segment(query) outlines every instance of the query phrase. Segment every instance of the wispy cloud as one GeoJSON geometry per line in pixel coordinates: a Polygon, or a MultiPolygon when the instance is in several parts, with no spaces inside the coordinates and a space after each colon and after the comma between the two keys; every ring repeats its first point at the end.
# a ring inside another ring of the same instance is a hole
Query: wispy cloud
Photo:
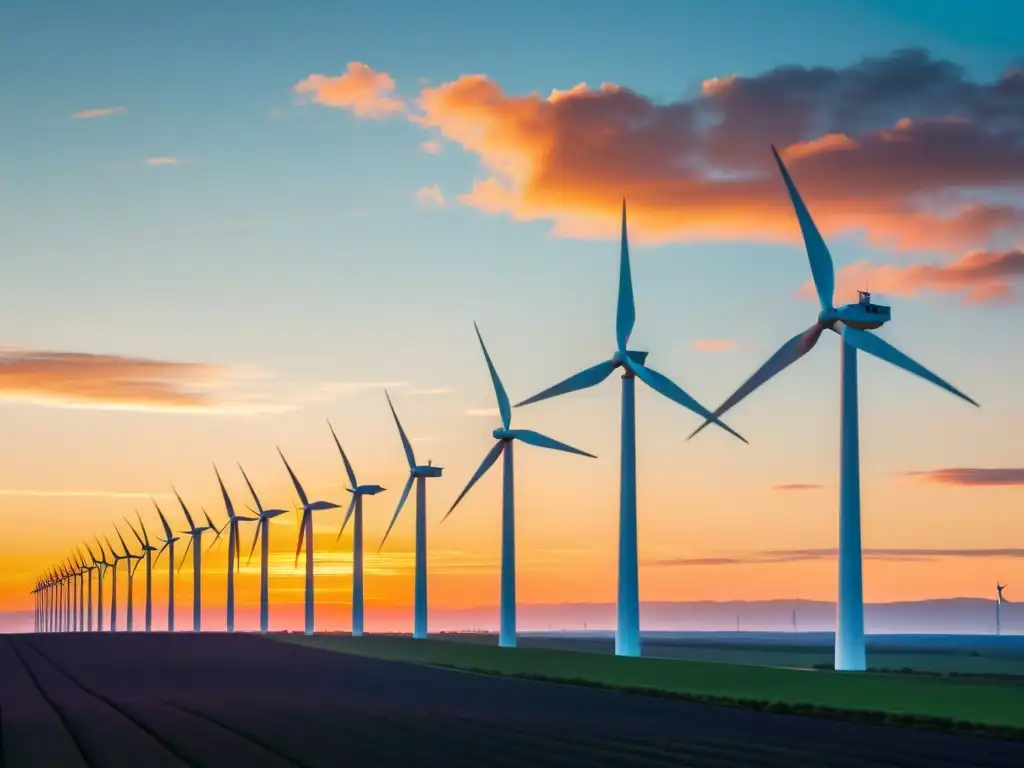
{"type": "Polygon", "coordinates": [[[443,193],[438,184],[419,188],[415,194],[416,201],[423,207],[445,207],[445,199],[443,193]]]}
{"type": "Polygon", "coordinates": [[[475,417],[487,417],[498,416],[500,412],[498,408],[471,408],[466,411],[467,415],[475,417]]]}
{"type": "Polygon", "coordinates": [[[697,340],[693,345],[695,350],[699,352],[722,352],[734,350],[738,347],[738,343],[734,340],[723,339],[719,340],[697,340]]]}
{"type": "Polygon", "coordinates": [[[124,106],[116,106],[114,107],[86,109],[73,113],[72,117],[76,119],[93,119],[121,114],[125,112],[124,106]]]}
{"type": "Polygon", "coordinates": [[[781,484],[772,486],[771,490],[779,492],[794,492],[819,490],[825,487],[819,484],[797,483],[790,483],[788,484],[781,484]]]}
{"type": "Polygon", "coordinates": [[[453,393],[455,390],[449,387],[437,387],[435,388],[431,388],[412,390],[408,393],[409,395],[420,396],[433,396],[449,394],[453,393]]]}
{"type": "Polygon", "coordinates": [[[153,156],[146,158],[145,163],[149,166],[156,167],[180,165],[184,162],[178,157],[163,155],[158,156],[153,156]]]}
{"type": "Polygon", "coordinates": [[[1024,486],[1024,468],[943,468],[945,469],[924,470],[905,472],[904,476],[926,484],[965,486],[1024,486]]]}
{"type": "MultiPolygon", "coordinates": [[[[769,550],[724,556],[658,559],[647,561],[648,566],[716,566],[785,563],[816,560],[833,559],[837,557],[837,550],[833,548],[786,550],[769,550]]],[[[1024,548],[937,549],[883,548],[867,548],[862,551],[865,559],[897,561],[928,561],[945,558],[1024,558],[1024,548]]]]}
{"type": "Polygon", "coordinates": [[[348,64],[344,73],[337,76],[329,76],[321,74],[311,74],[296,84],[292,89],[309,103],[340,109],[349,110],[360,117],[377,119],[403,112],[405,107],[402,101],[394,97],[395,81],[386,73],[376,71],[364,63],[352,61],[348,64]]]}
{"type": "Polygon", "coordinates": [[[328,381],[310,386],[297,395],[296,400],[302,403],[327,402],[338,398],[352,395],[372,390],[382,391],[386,389],[395,389],[407,386],[407,382],[399,381],[328,381]]]}
{"type": "Polygon", "coordinates": [[[442,151],[442,142],[435,140],[429,140],[421,143],[420,146],[421,151],[427,154],[436,155],[442,151]]]}
{"type": "Polygon", "coordinates": [[[0,489],[0,496],[59,498],[105,498],[128,499],[173,498],[173,494],[165,492],[131,492],[92,490],[49,490],[27,489],[0,489]]]}

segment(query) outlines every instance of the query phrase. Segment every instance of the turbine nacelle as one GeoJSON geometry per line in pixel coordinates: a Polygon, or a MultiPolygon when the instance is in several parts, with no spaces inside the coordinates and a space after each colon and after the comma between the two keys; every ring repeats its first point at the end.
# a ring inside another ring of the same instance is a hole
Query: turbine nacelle
{"type": "Polygon", "coordinates": [[[498,440],[509,441],[514,439],[514,435],[511,430],[500,427],[494,429],[492,433],[493,437],[498,440]]]}
{"type": "Polygon", "coordinates": [[[434,478],[442,476],[443,467],[435,466],[428,463],[428,465],[424,465],[414,466],[411,471],[411,475],[415,477],[434,478]]]}
{"type": "Polygon", "coordinates": [[[365,485],[358,485],[354,488],[347,488],[346,490],[352,494],[361,495],[375,495],[387,489],[377,484],[367,484],[365,485]]]}
{"type": "Polygon", "coordinates": [[[627,358],[631,361],[639,364],[644,365],[649,354],[648,352],[644,351],[629,350],[625,351],[618,350],[612,355],[611,362],[617,367],[625,364],[627,358]]]}
{"type": "Polygon", "coordinates": [[[328,501],[317,501],[303,505],[302,508],[304,512],[312,512],[340,508],[340,506],[328,501]]]}
{"type": "Polygon", "coordinates": [[[846,325],[859,330],[877,329],[891,320],[891,307],[872,303],[870,293],[863,291],[859,291],[859,302],[852,304],[848,304],[835,309],[821,311],[818,322],[827,327],[834,321],[840,321],[846,325]]]}
{"type": "Polygon", "coordinates": [[[260,518],[267,519],[271,519],[286,513],[288,510],[280,509],[264,509],[260,514],[260,518]]]}

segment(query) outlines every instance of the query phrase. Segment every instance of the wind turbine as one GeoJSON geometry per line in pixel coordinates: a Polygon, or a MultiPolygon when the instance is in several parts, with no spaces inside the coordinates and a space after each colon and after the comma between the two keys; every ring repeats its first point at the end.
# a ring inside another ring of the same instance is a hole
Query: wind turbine
{"type": "Polygon", "coordinates": [[[180,532],[190,537],[178,567],[179,572],[185,561],[190,547],[193,547],[193,632],[201,632],[201,578],[202,574],[201,561],[201,538],[203,533],[208,530],[217,530],[206,514],[208,525],[204,526],[196,526],[190,513],[182,499],[176,490],[172,488],[186,517],[190,530],[180,532]]]}
{"type": "Polygon", "coordinates": [[[409,466],[410,475],[401,495],[397,507],[377,552],[381,550],[410,492],[414,479],[416,483],[415,556],[414,605],[414,627],[413,638],[426,640],[428,631],[428,612],[426,530],[426,479],[440,477],[443,471],[443,467],[434,467],[429,459],[427,465],[417,465],[411,445],[401,425],[389,396],[385,389],[385,394],[396,424],[409,466]]]}
{"type": "Polygon", "coordinates": [[[254,538],[247,564],[251,559],[256,545],[262,538],[260,584],[260,631],[264,634],[268,633],[269,623],[269,601],[268,578],[269,544],[269,520],[287,512],[282,509],[264,509],[252,484],[239,463],[239,468],[254,500],[258,521],[254,538]]]}
{"type": "Polygon", "coordinates": [[[299,526],[299,534],[295,561],[296,565],[305,540],[305,635],[314,635],[314,545],[313,536],[312,513],[316,511],[339,508],[339,505],[326,501],[309,502],[307,495],[295,474],[278,447],[278,452],[285,465],[302,506],[302,514],[299,526]]]}
{"type": "Polygon", "coordinates": [[[639,379],[663,396],[699,415],[714,420],[716,424],[746,443],[744,438],[716,418],[703,406],[664,375],[645,365],[648,352],[628,350],[627,345],[635,323],[635,309],[628,246],[626,206],[624,199],[622,209],[619,285],[616,322],[616,350],[611,359],[592,366],[517,404],[519,407],[549,398],[594,386],[604,381],[618,368],[622,368],[622,398],[618,582],[616,648],[616,655],[639,656],[641,652],[637,553],[635,379],[639,379]]]}
{"type": "Polygon", "coordinates": [[[513,442],[517,439],[527,444],[597,458],[591,454],[530,430],[512,430],[510,401],[481,336],[478,326],[473,323],[488,368],[495,393],[502,422],[502,426],[492,431],[497,442],[487,454],[477,470],[442,520],[446,519],[477,481],[481,479],[500,456],[504,455],[503,466],[502,520],[501,581],[499,647],[516,647],[516,591],[515,544],[513,442]]]}
{"type": "Polygon", "coordinates": [[[71,604],[70,608],[71,620],[69,627],[70,631],[78,631],[78,598],[80,591],[80,572],[72,556],[66,560],[69,575],[70,597],[71,604]]]}
{"type": "Polygon", "coordinates": [[[1001,606],[1003,602],[1010,602],[1004,599],[1002,594],[1007,585],[1000,585],[997,580],[996,624],[996,634],[1001,636],[1001,606]]]}
{"type": "Polygon", "coordinates": [[[859,350],[918,376],[977,406],[975,401],[879,337],[866,331],[880,327],[891,319],[890,307],[872,304],[869,292],[859,292],[859,303],[834,307],[834,265],[828,249],[777,151],[771,148],[786,187],[800,226],[820,307],[815,323],[786,342],[732,395],[714,411],[719,418],[760,386],[807,354],[816,344],[825,329],[840,335],[841,423],[839,525],[839,583],[835,648],[835,670],[862,671],[866,668],[863,609],[860,489],[857,354],[859,350]]]}
{"type": "Polygon", "coordinates": [[[96,536],[95,540],[98,546],[102,559],[97,561],[94,555],[93,559],[98,569],[98,587],[97,610],[97,631],[103,632],[103,583],[105,572],[114,566],[107,559],[106,553],[101,542],[96,536]]]}
{"type": "Polygon", "coordinates": [[[153,503],[160,518],[164,531],[164,538],[159,540],[163,542],[164,546],[160,548],[154,561],[154,566],[165,549],[168,551],[169,558],[168,567],[169,586],[168,597],[168,608],[167,631],[173,633],[175,622],[175,593],[174,588],[175,584],[174,555],[174,543],[180,539],[173,532],[161,510],[154,499],[153,503]]]}
{"type": "Polygon", "coordinates": [[[352,627],[352,636],[362,636],[364,625],[363,558],[363,496],[377,494],[387,489],[379,485],[359,485],[349,459],[345,453],[329,420],[328,425],[343,462],[350,485],[347,490],[353,495],[335,543],[339,540],[354,510],[353,557],[352,627]]]}
{"type": "MultiPolygon", "coordinates": [[[[234,576],[236,565],[240,568],[240,546],[238,526],[241,521],[258,521],[258,517],[243,517],[236,515],[230,498],[217,469],[214,464],[215,472],[224,501],[228,516],[226,527],[229,533],[228,546],[227,594],[226,615],[226,632],[234,632],[235,593],[234,576]]],[[[214,543],[219,539],[223,528],[215,536],[214,543]]]]}
{"type": "Polygon", "coordinates": [[[64,632],[70,631],[71,621],[71,607],[72,603],[71,580],[72,576],[66,564],[62,563],[60,566],[62,577],[62,603],[63,621],[62,628],[64,632]]]}
{"type": "MultiPolygon", "coordinates": [[[[143,558],[143,554],[134,555],[130,551],[120,531],[115,524],[115,528],[123,550],[127,569],[127,592],[126,615],[126,631],[130,632],[133,631],[133,581],[134,573],[143,558]],[[135,566],[132,565],[132,560],[137,560],[135,566]]],[[[127,517],[125,521],[127,524],[127,517]]]]}
{"type": "Polygon", "coordinates": [[[117,632],[117,566],[120,561],[127,559],[124,555],[118,555],[106,534],[105,539],[113,561],[111,568],[112,587],[111,592],[110,629],[111,632],[117,632]]]}
{"type": "Polygon", "coordinates": [[[147,531],[137,509],[136,513],[142,532],[142,536],[126,518],[128,524],[139,543],[141,548],[140,561],[144,558],[146,565],[146,593],[145,616],[145,631],[150,633],[152,624],[152,552],[157,551],[155,547],[150,545],[147,531]]]}

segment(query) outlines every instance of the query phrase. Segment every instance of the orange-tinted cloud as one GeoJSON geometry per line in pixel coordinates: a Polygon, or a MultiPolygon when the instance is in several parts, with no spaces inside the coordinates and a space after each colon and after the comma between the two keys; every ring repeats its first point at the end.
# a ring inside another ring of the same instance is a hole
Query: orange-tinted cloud
{"type": "Polygon", "coordinates": [[[362,62],[350,62],[342,75],[334,76],[313,73],[292,87],[295,92],[308,98],[311,102],[330,107],[349,110],[360,117],[379,118],[402,112],[404,108],[403,102],[393,96],[395,82],[388,73],[378,72],[362,62]]]}
{"type": "Polygon", "coordinates": [[[905,476],[913,478],[922,483],[963,486],[1024,486],[1024,468],[946,468],[933,470],[907,472],[905,476]]]}
{"type": "Polygon", "coordinates": [[[113,355],[9,349],[0,349],[0,399],[68,406],[121,407],[200,410],[214,407],[216,403],[210,398],[209,389],[221,380],[222,372],[218,367],[199,363],[162,361],[113,355]]]}
{"type": "Polygon", "coordinates": [[[148,157],[145,161],[147,165],[154,167],[169,166],[178,165],[182,163],[182,159],[172,156],[161,155],[163,156],[154,156],[148,157]]]}
{"type": "Polygon", "coordinates": [[[421,92],[414,121],[477,155],[488,174],[457,199],[489,213],[506,213],[517,219],[551,219],[560,235],[614,236],[621,197],[629,198],[631,231],[644,241],[712,239],[795,240],[798,228],[769,150],[769,142],[780,147],[818,222],[827,233],[864,234],[873,245],[904,250],[936,250],[953,253],[996,245],[1000,237],[1024,237],[1024,206],[998,198],[999,191],[1024,186],[1024,72],[1013,69],[991,84],[969,81],[960,67],[916,49],[839,68],[782,67],[751,77],[732,76],[707,82],[699,96],[661,105],[623,86],[607,83],[594,90],[585,84],[549,94],[510,95],[484,74],[468,75],[421,92]]]}
{"type": "MultiPolygon", "coordinates": [[[[966,301],[973,304],[1014,299],[1014,282],[1024,282],[1024,251],[1016,249],[1005,251],[973,251],[960,258],[946,264],[876,265],[866,261],[856,262],[840,270],[837,275],[836,286],[837,301],[855,300],[855,292],[866,288],[879,293],[902,296],[915,296],[922,292],[951,293],[963,294],[966,301]]],[[[808,281],[800,290],[800,294],[809,298],[815,297],[812,284],[808,281]]]]}
{"type": "Polygon", "coordinates": [[[699,352],[719,352],[730,351],[736,349],[739,343],[734,340],[723,339],[719,340],[698,340],[694,342],[694,349],[699,352]]]}
{"type": "MultiPolygon", "coordinates": [[[[796,562],[810,560],[835,559],[838,551],[834,548],[817,549],[771,550],[718,557],[676,558],[651,561],[649,565],[664,566],[713,566],[796,562]]],[[[867,559],[899,561],[917,561],[951,557],[958,558],[1024,558],[1024,549],[1017,548],[939,549],[902,549],[864,548],[863,557],[867,559]]]]}
{"type": "Polygon", "coordinates": [[[423,187],[416,191],[415,197],[416,201],[421,205],[425,207],[443,207],[445,204],[445,198],[438,184],[423,187]]]}
{"type": "Polygon", "coordinates": [[[124,113],[125,109],[122,105],[108,108],[96,108],[83,110],[73,113],[72,117],[76,119],[93,119],[103,117],[116,115],[124,113]]]}
{"type": "Polygon", "coordinates": [[[824,486],[818,484],[796,483],[790,483],[788,484],[781,484],[773,486],[771,490],[779,492],[795,492],[804,491],[821,490],[824,486]]]}

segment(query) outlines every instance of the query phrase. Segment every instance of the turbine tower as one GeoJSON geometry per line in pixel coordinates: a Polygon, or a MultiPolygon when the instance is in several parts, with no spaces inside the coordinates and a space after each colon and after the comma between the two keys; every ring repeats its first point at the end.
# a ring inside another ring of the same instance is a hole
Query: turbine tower
{"type": "Polygon", "coordinates": [[[835,670],[863,671],[866,667],[862,578],[862,565],[857,354],[859,350],[922,378],[977,406],[975,401],[879,337],[868,332],[890,321],[890,307],[872,304],[869,293],[860,291],[858,303],[834,307],[834,265],[828,249],[777,151],[771,147],[800,226],[820,307],[815,323],[786,342],[732,395],[714,411],[719,418],[760,386],[807,354],[816,344],[825,329],[840,336],[841,407],[838,589],[835,661],[835,670]]]}
{"type": "Polygon", "coordinates": [[[296,567],[305,538],[305,635],[314,635],[314,550],[312,512],[339,508],[339,505],[326,501],[309,502],[307,495],[295,474],[278,447],[278,452],[285,465],[302,506],[302,514],[299,527],[299,534],[295,561],[296,567]]]}
{"type": "Polygon", "coordinates": [[[128,559],[123,555],[119,555],[115,550],[108,537],[104,536],[113,561],[111,568],[111,598],[110,621],[110,632],[117,632],[117,568],[119,561],[128,559]]]}
{"type": "MultiPolygon", "coordinates": [[[[83,582],[80,587],[79,596],[79,631],[86,631],[86,610],[85,606],[86,598],[86,589],[84,581],[87,578],[89,582],[90,603],[91,601],[91,572],[93,567],[88,564],[82,554],[80,547],[76,547],[75,558],[83,578],[83,582]]],[[[89,605],[89,612],[91,617],[91,605],[89,605]]]]}
{"type": "Polygon", "coordinates": [[[145,631],[150,633],[152,626],[152,552],[157,551],[155,547],[150,545],[147,532],[137,508],[136,512],[142,533],[142,536],[126,518],[128,524],[139,543],[141,548],[140,561],[144,558],[146,565],[146,588],[145,611],[145,631]]]}
{"type": "Polygon", "coordinates": [[[169,580],[168,605],[167,632],[173,632],[175,627],[175,596],[174,543],[180,539],[173,532],[161,510],[154,499],[153,502],[164,530],[164,538],[159,540],[163,542],[163,547],[160,548],[154,561],[154,566],[159,559],[159,557],[166,549],[168,552],[168,576],[169,580]]]}
{"type": "Polygon", "coordinates": [[[345,467],[350,486],[347,490],[352,494],[352,499],[335,542],[339,541],[351,516],[355,515],[353,539],[353,570],[352,609],[352,636],[363,636],[364,622],[363,562],[363,497],[367,495],[375,495],[387,489],[379,485],[359,485],[349,459],[345,453],[329,420],[328,425],[345,467]]]}
{"type": "MultiPolygon", "coordinates": [[[[226,525],[229,535],[228,544],[227,596],[226,611],[226,632],[234,632],[235,594],[234,576],[236,565],[240,568],[240,544],[238,527],[240,522],[247,521],[257,521],[258,517],[241,517],[235,514],[234,508],[217,468],[214,464],[215,471],[228,515],[228,521],[226,525]]],[[[222,528],[217,534],[214,540],[215,544],[224,529],[222,528]]]]}
{"type": "Polygon", "coordinates": [[[269,520],[287,512],[282,509],[264,509],[250,481],[240,464],[239,468],[254,500],[256,510],[250,510],[256,512],[258,521],[254,538],[247,564],[251,559],[257,543],[262,540],[261,555],[260,590],[260,631],[264,634],[268,633],[269,623],[269,599],[268,580],[269,544],[269,520]]]}
{"type": "Polygon", "coordinates": [[[111,563],[106,560],[106,553],[101,543],[98,538],[95,538],[102,559],[97,560],[93,554],[93,560],[98,570],[98,586],[97,609],[97,631],[102,632],[104,615],[103,604],[103,584],[105,572],[112,567],[111,563]]]}
{"type": "Polygon", "coordinates": [[[616,323],[616,350],[611,358],[582,371],[518,404],[519,407],[549,398],[594,386],[604,381],[618,368],[622,368],[622,399],[618,587],[617,607],[616,655],[638,657],[641,653],[637,548],[636,471],[635,379],[638,378],[661,395],[705,418],[711,418],[719,426],[745,442],[744,438],[716,418],[704,407],[664,375],[645,365],[648,352],[628,350],[627,345],[635,323],[635,308],[628,247],[626,204],[623,200],[622,215],[619,282],[616,323]]]}
{"type": "Polygon", "coordinates": [[[503,467],[500,620],[499,647],[516,647],[516,590],[513,443],[516,439],[527,444],[597,458],[593,455],[531,430],[514,430],[510,429],[511,411],[509,398],[490,357],[476,323],[473,324],[490,374],[498,405],[502,426],[493,430],[493,435],[498,441],[487,454],[477,470],[442,520],[446,519],[477,481],[481,479],[500,456],[504,456],[503,467]]]}
{"type": "MultiPolygon", "coordinates": [[[[126,562],[127,574],[126,631],[131,632],[134,626],[133,589],[133,579],[135,571],[143,558],[143,554],[136,555],[131,553],[120,531],[115,524],[115,528],[123,550],[126,562]],[[132,559],[136,561],[135,565],[132,564],[132,559]]],[[[131,525],[125,517],[125,522],[131,525]]]]}
{"type": "Polygon", "coordinates": [[[1005,602],[1009,602],[1004,599],[1003,592],[1007,585],[1000,585],[997,581],[996,622],[996,636],[1001,635],[1001,605],[1005,602]]]}
{"type": "Polygon", "coordinates": [[[186,517],[190,530],[180,532],[189,536],[186,548],[178,567],[179,573],[187,557],[189,548],[193,547],[193,632],[201,632],[201,588],[202,566],[201,557],[202,553],[201,546],[202,534],[208,530],[216,530],[206,514],[208,525],[204,526],[196,526],[187,507],[176,490],[172,488],[186,517]]]}
{"type": "Polygon", "coordinates": [[[414,625],[413,638],[426,640],[428,632],[428,601],[427,578],[426,527],[426,479],[440,477],[443,471],[443,467],[434,467],[429,459],[427,465],[417,465],[411,445],[401,425],[389,396],[385,390],[386,397],[397,427],[410,470],[409,478],[403,490],[394,514],[377,552],[381,550],[410,492],[414,479],[416,483],[415,564],[414,603],[414,625]]]}

